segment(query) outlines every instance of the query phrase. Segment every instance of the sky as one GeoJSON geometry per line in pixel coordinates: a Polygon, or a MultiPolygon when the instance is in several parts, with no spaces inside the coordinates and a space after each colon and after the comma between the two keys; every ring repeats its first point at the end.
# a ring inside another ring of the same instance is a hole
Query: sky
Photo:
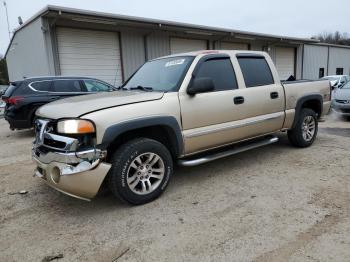
{"type": "MultiPolygon", "coordinates": [[[[237,0],[174,0],[170,1],[164,0],[44,0],[6,0],[8,10],[10,29],[11,33],[18,25],[18,15],[25,21],[48,4],[105,12],[175,21],[210,26],[221,27],[254,32],[299,37],[310,37],[319,33],[337,31],[350,33],[350,0],[295,0],[291,1],[275,0],[251,0],[247,1],[237,0]]],[[[0,55],[5,53],[9,40],[5,11],[2,2],[0,8],[0,55]]]]}

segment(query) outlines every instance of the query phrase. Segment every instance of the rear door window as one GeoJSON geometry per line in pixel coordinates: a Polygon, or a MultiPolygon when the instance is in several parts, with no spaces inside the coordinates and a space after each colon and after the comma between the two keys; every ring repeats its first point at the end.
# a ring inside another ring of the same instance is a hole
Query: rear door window
{"type": "Polygon", "coordinates": [[[274,84],[274,80],[269,66],[264,57],[256,56],[258,57],[242,56],[243,57],[238,56],[238,61],[241,68],[246,86],[247,87],[253,87],[274,84]]]}
{"type": "Polygon", "coordinates": [[[196,74],[196,78],[210,78],[213,80],[215,87],[215,91],[220,91],[237,89],[238,87],[234,70],[231,63],[230,58],[218,58],[216,59],[211,59],[201,64],[196,74]]]}
{"type": "Polygon", "coordinates": [[[30,87],[36,91],[43,92],[49,92],[51,91],[51,87],[52,81],[48,81],[44,80],[46,81],[40,81],[34,82],[29,84],[30,87]]]}
{"type": "Polygon", "coordinates": [[[17,87],[17,86],[11,84],[6,90],[4,93],[4,97],[10,97],[13,93],[17,87]]]}
{"type": "Polygon", "coordinates": [[[5,91],[3,96],[5,97],[9,97],[14,96],[31,94],[32,93],[31,91],[23,81],[18,81],[11,83],[9,87],[5,91]]]}
{"type": "Polygon", "coordinates": [[[80,80],[76,79],[72,79],[74,80],[57,80],[53,81],[53,88],[54,92],[62,92],[66,93],[73,92],[82,92],[81,83],[80,85],[80,80]]]}

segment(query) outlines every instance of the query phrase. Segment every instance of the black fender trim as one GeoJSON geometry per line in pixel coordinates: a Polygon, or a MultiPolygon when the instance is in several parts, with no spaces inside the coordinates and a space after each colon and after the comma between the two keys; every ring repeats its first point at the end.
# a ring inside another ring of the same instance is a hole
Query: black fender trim
{"type": "Polygon", "coordinates": [[[312,94],[310,95],[305,95],[298,99],[295,110],[295,115],[293,123],[292,128],[294,128],[298,120],[300,113],[302,109],[303,104],[308,101],[315,100],[319,101],[320,105],[320,109],[321,109],[320,113],[318,117],[322,114],[323,106],[323,99],[322,95],[318,94],[312,94]]]}
{"type": "Polygon", "coordinates": [[[166,127],[170,134],[170,138],[172,143],[175,147],[176,152],[175,152],[178,157],[183,153],[183,138],[181,129],[178,122],[175,117],[169,116],[151,116],[153,117],[148,117],[117,123],[107,128],[103,136],[101,145],[99,147],[106,149],[118,136],[128,131],[136,130],[137,129],[155,126],[161,126],[166,127]]]}

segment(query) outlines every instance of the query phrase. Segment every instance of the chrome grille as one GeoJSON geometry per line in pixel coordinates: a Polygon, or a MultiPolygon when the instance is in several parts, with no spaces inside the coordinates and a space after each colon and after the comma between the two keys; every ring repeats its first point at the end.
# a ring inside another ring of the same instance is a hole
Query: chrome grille
{"type": "Polygon", "coordinates": [[[35,140],[33,144],[34,149],[35,148],[44,147],[55,150],[60,151],[76,151],[79,143],[78,139],[69,137],[62,136],[51,133],[54,130],[49,126],[50,122],[49,120],[37,119],[35,125],[35,140]]]}

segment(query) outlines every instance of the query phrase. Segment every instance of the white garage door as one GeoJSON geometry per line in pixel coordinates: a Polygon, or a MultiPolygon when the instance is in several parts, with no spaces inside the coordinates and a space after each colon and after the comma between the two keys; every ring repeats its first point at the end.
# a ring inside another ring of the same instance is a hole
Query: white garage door
{"type": "Polygon", "coordinates": [[[181,53],[195,51],[202,50],[206,50],[207,48],[207,41],[205,40],[188,39],[178,38],[171,38],[170,40],[170,44],[171,54],[181,53]]]}
{"type": "Polygon", "coordinates": [[[119,43],[118,34],[114,32],[96,31],[79,29],[63,28],[59,27],[57,30],[57,36],[59,60],[61,73],[62,75],[79,76],[87,76],[100,79],[114,85],[118,85],[122,83],[122,75],[119,43]]]}
{"type": "Polygon", "coordinates": [[[240,43],[226,42],[222,42],[221,45],[221,49],[224,50],[248,50],[248,44],[244,43],[240,43]]]}
{"type": "Polygon", "coordinates": [[[291,75],[295,76],[295,50],[294,48],[280,47],[276,47],[276,67],[279,74],[280,80],[284,80],[288,79],[291,75]]]}

